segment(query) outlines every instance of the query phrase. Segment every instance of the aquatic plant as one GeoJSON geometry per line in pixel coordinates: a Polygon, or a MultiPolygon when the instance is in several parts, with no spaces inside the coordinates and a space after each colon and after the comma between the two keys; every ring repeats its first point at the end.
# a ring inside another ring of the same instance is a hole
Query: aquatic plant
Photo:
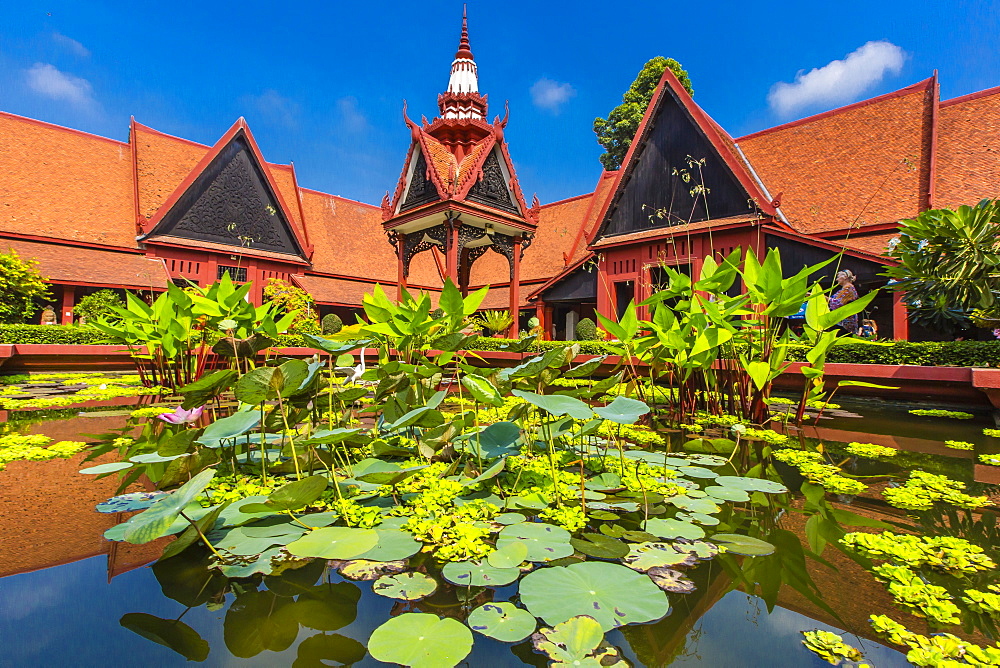
{"type": "Polygon", "coordinates": [[[964,539],[950,536],[922,536],[895,533],[886,531],[878,534],[860,532],[848,533],[839,541],[847,548],[867,557],[886,560],[912,569],[918,569],[925,566],[955,575],[966,574],[995,569],[997,565],[990,557],[986,555],[983,548],[964,539]]]}
{"type": "Polygon", "coordinates": [[[949,479],[946,477],[917,470],[911,472],[910,476],[903,486],[886,488],[882,493],[889,504],[902,509],[924,511],[932,509],[935,503],[941,503],[967,509],[977,509],[990,503],[986,496],[975,497],[962,492],[967,486],[963,483],[949,479]]]}
{"type": "Polygon", "coordinates": [[[932,636],[927,636],[910,631],[903,625],[884,615],[870,615],[870,622],[875,633],[886,638],[892,644],[908,647],[907,660],[914,665],[932,667],[960,665],[974,665],[979,666],[1000,665],[1000,646],[984,647],[973,644],[947,633],[937,633],[932,636]]]}
{"type": "Polygon", "coordinates": [[[822,463],[823,458],[821,453],[789,449],[785,449],[772,453],[775,459],[795,467],[807,480],[821,486],[831,493],[854,495],[864,492],[867,488],[863,483],[843,476],[840,468],[829,464],[822,463]]]}
{"type": "Polygon", "coordinates": [[[962,420],[975,418],[973,414],[967,412],[946,410],[942,409],[912,409],[907,412],[914,415],[934,417],[938,417],[954,419],[962,419],[962,420]]]}
{"type": "Polygon", "coordinates": [[[862,657],[861,652],[852,646],[845,643],[840,635],[827,631],[816,629],[817,630],[802,631],[803,638],[802,643],[811,651],[832,665],[837,665],[844,661],[860,661],[862,657]]]}
{"type": "Polygon", "coordinates": [[[981,463],[986,465],[995,466],[1000,466],[1000,454],[980,454],[977,459],[981,463]]]}
{"type": "Polygon", "coordinates": [[[15,433],[0,436],[0,471],[4,470],[9,462],[16,461],[46,461],[58,458],[67,459],[84,450],[87,446],[86,442],[68,441],[61,441],[54,443],[52,438],[39,434],[27,435],[15,433]]]}
{"type": "Polygon", "coordinates": [[[974,450],[974,444],[970,442],[954,440],[944,440],[945,446],[952,449],[963,450],[974,450]]]}
{"type": "Polygon", "coordinates": [[[845,448],[848,452],[854,455],[862,457],[875,459],[885,457],[892,457],[897,454],[897,450],[893,448],[869,443],[852,442],[845,448]]]}
{"type": "Polygon", "coordinates": [[[987,436],[1000,438],[1000,429],[990,428],[983,428],[983,434],[987,436]]]}
{"type": "Polygon", "coordinates": [[[918,616],[926,617],[937,624],[956,624],[960,622],[960,611],[945,588],[924,582],[918,575],[908,568],[889,564],[882,564],[871,569],[874,575],[887,584],[887,588],[896,603],[918,616]]]}

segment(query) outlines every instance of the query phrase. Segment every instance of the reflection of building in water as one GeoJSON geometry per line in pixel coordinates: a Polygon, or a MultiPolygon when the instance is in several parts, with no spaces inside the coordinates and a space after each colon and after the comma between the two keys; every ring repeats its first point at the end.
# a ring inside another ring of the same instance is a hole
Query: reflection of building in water
{"type": "MultiPolygon", "coordinates": [[[[98,480],[93,476],[79,474],[86,454],[82,453],[70,459],[57,459],[43,462],[11,461],[0,475],[0,571],[0,577],[52,567],[103,554],[108,555],[109,578],[147,563],[156,558],[163,547],[163,540],[142,546],[112,542],[103,538],[103,532],[127,518],[123,513],[106,514],[97,512],[95,506],[115,494],[120,478],[114,475],[98,480]]],[[[33,427],[31,433],[43,433],[57,440],[82,440],[80,434],[94,434],[121,426],[122,418],[82,418],[54,421],[33,427]]]]}

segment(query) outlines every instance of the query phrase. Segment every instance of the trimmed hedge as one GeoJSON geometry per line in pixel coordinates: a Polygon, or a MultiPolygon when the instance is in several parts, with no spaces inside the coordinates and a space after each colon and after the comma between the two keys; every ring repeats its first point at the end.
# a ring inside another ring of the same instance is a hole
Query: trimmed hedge
{"type": "MultiPolygon", "coordinates": [[[[862,344],[849,344],[835,347],[830,353],[827,361],[833,363],[847,363],[933,366],[1000,367],[1000,341],[901,342],[885,346],[862,344]]],[[[109,342],[101,333],[88,327],[53,325],[0,325],[0,344],[101,344],[109,342]]],[[[469,349],[485,351],[496,351],[513,341],[509,339],[479,337],[469,349]]],[[[611,353],[608,343],[596,341],[578,341],[582,354],[599,355],[611,353]]],[[[301,337],[293,333],[277,337],[276,346],[294,347],[305,345],[301,337]]],[[[563,345],[564,341],[535,341],[526,352],[541,352],[563,345]]],[[[803,360],[805,353],[804,349],[791,349],[788,359],[803,360]]]]}

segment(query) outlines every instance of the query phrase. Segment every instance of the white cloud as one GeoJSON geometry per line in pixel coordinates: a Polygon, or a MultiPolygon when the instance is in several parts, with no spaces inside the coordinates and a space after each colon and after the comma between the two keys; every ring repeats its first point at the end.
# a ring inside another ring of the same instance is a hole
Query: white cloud
{"type": "Polygon", "coordinates": [[[86,58],[90,56],[90,51],[83,44],[76,40],[56,32],[51,36],[54,42],[68,51],[81,58],[86,58]]]}
{"type": "Polygon", "coordinates": [[[530,89],[533,102],[535,106],[558,114],[565,103],[576,94],[576,90],[568,83],[560,83],[547,78],[540,78],[530,89]]]}
{"type": "Polygon", "coordinates": [[[813,69],[808,72],[798,71],[794,83],[780,82],[773,85],[768,96],[768,101],[772,109],[781,116],[789,116],[805,108],[820,106],[834,106],[854,101],[864,92],[882,80],[888,73],[896,74],[900,72],[907,54],[904,50],[888,41],[870,41],[849,54],[843,60],[835,60],[822,67],[813,69]]]}
{"type": "Polygon", "coordinates": [[[267,121],[296,129],[299,112],[299,105],[292,100],[281,95],[275,89],[266,89],[259,95],[247,96],[242,100],[247,104],[254,107],[267,121]]]}
{"type": "Polygon", "coordinates": [[[359,134],[367,131],[369,127],[368,119],[360,108],[356,97],[352,96],[347,96],[337,100],[336,104],[338,119],[338,124],[344,132],[352,134],[359,134]]]}
{"type": "Polygon", "coordinates": [[[40,95],[56,100],[64,101],[81,108],[88,108],[95,104],[91,85],[87,80],[61,71],[52,65],[45,63],[37,63],[25,71],[29,88],[40,95]]]}

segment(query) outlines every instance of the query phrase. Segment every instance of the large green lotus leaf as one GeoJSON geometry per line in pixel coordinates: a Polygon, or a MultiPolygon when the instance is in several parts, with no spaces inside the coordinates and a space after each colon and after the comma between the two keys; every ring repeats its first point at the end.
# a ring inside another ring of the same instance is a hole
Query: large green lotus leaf
{"type": "Polygon", "coordinates": [[[317,634],[302,641],[298,647],[296,660],[292,668],[305,668],[334,665],[349,666],[362,660],[367,655],[367,649],[357,640],[337,634],[317,634]]]}
{"type": "Polygon", "coordinates": [[[243,375],[236,383],[234,393],[237,399],[243,403],[255,405],[267,400],[277,398],[285,383],[281,370],[276,367],[259,367],[243,375]]]}
{"type": "Polygon", "coordinates": [[[295,539],[293,538],[266,536],[250,536],[243,532],[246,527],[237,527],[223,531],[220,535],[214,532],[208,536],[215,548],[223,550],[234,555],[247,557],[261,554],[272,546],[284,544],[295,539]]]}
{"type": "Polygon", "coordinates": [[[533,405],[555,416],[568,415],[576,419],[590,419],[593,415],[593,410],[585,403],[578,399],[564,395],[541,395],[530,392],[518,390],[511,390],[514,395],[524,399],[533,405]]]}
{"type": "Polygon", "coordinates": [[[677,513],[677,518],[693,522],[707,526],[714,526],[719,524],[720,520],[714,516],[701,513],[677,513]]]}
{"type": "Polygon", "coordinates": [[[437,409],[426,406],[422,406],[406,413],[394,422],[383,427],[384,431],[393,431],[411,426],[432,427],[438,426],[444,423],[444,418],[437,409]]]}
{"type": "Polygon", "coordinates": [[[650,411],[649,406],[644,402],[634,399],[622,396],[618,396],[609,404],[603,407],[596,407],[593,409],[594,413],[607,420],[620,424],[633,424],[643,415],[650,411]]]}
{"type": "Polygon", "coordinates": [[[455,585],[491,587],[507,585],[515,581],[520,575],[520,571],[517,567],[507,568],[497,568],[490,565],[487,560],[477,562],[471,561],[449,562],[443,567],[441,573],[444,578],[455,585]]]}
{"type": "Polygon", "coordinates": [[[364,581],[375,580],[384,575],[398,574],[406,570],[406,562],[402,560],[396,561],[384,562],[361,559],[339,562],[338,571],[346,579],[364,581]]]}
{"type": "Polygon", "coordinates": [[[308,529],[284,516],[266,518],[257,522],[240,527],[241,532],[246,536],[255,538],[272,537],[285,538],[292,535],[285,542],[289,542],[303,535],[308,529]]]}
{"type": "Polygon", "coordinates": [[[705,532],[703,528],[688,521],[673,519],[651,519],[644,522],[643,529],[647,532],[661,538],[671,539],[678,538],[696,539],[705,537],[705,532]]]}
{"type": "Polygon", "coordinates": [[[209,645],[193,628],[181,621],[163,619],[146,613],[127,613],[121,617],[120,622],[121,626],[141,636],[166,647],[183,656],[189,661],[201,662],[206,660],[210,650],[209,645]]]}
{"type": "Polygon", "coordinates": [[[499,372],[499,377],[506,381],[515,378],[535,376],[548,366],[544,355],[540,355],[529,359],[517,366],[510,368],[504,369],[499,372]]]}
{"type": "Polygon", "coordinates": [[[496,545],[498,549],[503,549],[506,544],[521,541],[528,547],[527,560],[536,562],[552,560],[568,556],[573,553],[573,548],[570,542],[571,534],[563,528],[553,525],[535,522],[526,522],[505,527],[499,534],[496,545]]]}
{"type": "Polygon", "coordinates": [[[749,495],[747,491],[739,488],[719,485],[705,487],[704,492],[712,499],[719,501],[744,502],[749,501],[749,495]]]}
{"type": "Polygon", "coordinates": [[[281,547],[277,546],[272,548],[267,549],[256,555],[252,555],[246,559],[248,560],[229,563],[220,566],[220,570],[225,577],[229,578],[244,578],[251,577],[256,574],[262,574],[266,575],[271,573],[273,567],[272,560],[281,555],[281,547]]]}
{"type": "Polygon", "coordinates": [[[155,452],[153,453],[145,453],[128,458],[130,462],[141,464],[147,464],[167,462],[183,457],[189,456],[190,453],[184,453],[172,455],[163,455],[155,452]]]}
{"type": "Polygon", "coordinates": [[[380,485],[396,485],[421,470],[427,467],[427,465],[422,465],[394,471],[373,471],[355,476],[360,481],[380,485]]]}
{"type": "Polygon", "coordinates": [[[715,480],[716,484],[741,489],[750,492],[754,491],[775,494],[788,492],[788,489],[780,483],[767,479],[746,477],[730,476],[720,476],[715,480]]]}
{"type": "Polygon", "coordinates": [[[495,550],[488,555],[487,562],[492,566],[496,568],[503,569],[516,568],[527,559],[528,551],[527,545],[519,541],[513,541],[504,544],[504,546],[495,550]]]}
{"type": "Polygon", "coordinates": [[[519,608],[508,602],[486,603],[469,613],[468,624],[472,629],[484,635],[506,643],[514,643],[523,640],[533,633],[536,627],[536,619],[531,613],[519,608]]]}
{"type": "Polygon", "coordinates": [[[524,514],[513,512],[506,512],[497,516],[492,520],[495,522],[504,525],[511,525],[521,523],[526,521],[526,518],[524,514]]]}
{"type": "Polygon", "coordinates": [[[389,574],[379,577],[372,586],[372,592],[390,598],[411,601],[420,599],[430,595],[437,589],[437,582],[431,577],[425,574],[417,572],[409,572],[397,574],[389,574]]]}
{"type": "Polygon", "coordinates": [[[178,538],[167,545],[159,557],[160,560],[168,559],[181,553],[191,545],[200,540],[202,534],[212,529],[215,525],[224,507],[223,506],[213,506],[205,516],[197,520],[178,536],[178,538]]]}
{"type": "Polygon", "coordinates": [[[719,533],[713,535],[710,540],[720,546],[725,548],[727,552],[749,556],[766,556],[775,553],[775,547],[771,543],[745,535],[719,533]]]}
{"type": "Polygon", "coordinates": [[[600,644],[604,638],[604,632],[599,622],[591,615],[578,615],[550,629],[542,629],[533,639],[533,647],[550,658],[555,666],[576,666],[601,665],[599,660],[587,658],[600,644]]]}
{"type": "Polygon", "coordinates": [[[590,375],[600,367],[608,357],[608,355],[603,355],[583,363],[564,372],[561,376],[568,378],[575,378],[590,375]]]}
{"type": "Polygon", "coordinates": [[[215,474],[215,469],[206,469],[169,495],[159,500],[146,510],[131,518],[123,535],[125,541],[135,544],[148,543],[166,534],[185,507],[199,495],[211,481],[215,474]]]}
{"type": "Polygon", "coordinates": [[[221,526],[239,526],[248,523],[253,522],[277,513],[277,511],[271,508],[264,512],[248,512],[242,510],[242,506],[262,504],[267,500],[267,496],[251,496],[234,502],[225,507],[220,516],[221,526]]]}
{"type": "Polygon", "coordinates": [[[585,488],[600,491],[617,490],[622,488],[622,481],[618,474],[611,472],[606,472],[588,479],[585,483],[585,488]]]}
{"type": "Polygon", "coordinates": [[[723,457],[717,455],[697,453],[687,453],[685,456],[686,460],[692,464],[696,465],[713,467],[727,464],[729,460],[723,457]]]}
{"type": "Polygon", "coordinates": [[[368,644],[368,651],[375,660],[416,668],[451,668],[461,662],[471,651],[473,640],[471,631],[462,623],[450,618],[439,618],[435,615],[424,613],[404,613],[385,622],[371,634],[368,644]]]}
{"type": "Polygon", "coordinates": [[[667,597],[649,578],[621,565],[604,562],[584,562],[569,566],[541,568],[529,574],[521,581],[519,589],[521,601],[531,613],[553,626],[578,615],[585,614],[595,617],[605,632],[630,623],[643,623],[656,620],[668,613],[669,605],[667,597]]]}
{"type": "Polygon", "coordinates": [[[133,463],[129,462],[112,462],[93,466],[79,470],[79,474],[96,475],[111,473],[128,469],[133,468],[133,463]]]}
{"type": "Polygon", "coordinates": [[[375,530],[344,527],[327,527],[312,531],[295,541],[288,544],[286,549],[295,556],[345,560],[357,558],[372,549],[378,543],[378,534],[375,530]]]}
{"type": "Polygon", "coordinates": [[[309,439],[301,442],[304,444],[328,444],[330,445],[339,443],[352,437],[361,432],[361,428],[336,428],[331,430],[327,429],[318,430],[312,433],[309,439]]]}
{"type": "Polygon", "coordinates": [[[629,549],[627,545],[619,540],[603,534],[593,533],[584,533],[578,538],[571,538],[571,545],[578,551],[588,556],[604,559],[618,559],[628,554],[629,549]]]}
{"type": "Polygon", "coordinates": [[[321,496],[328,486],[329,482],[325,476],[317,474],[286,484],[272,492],[269,496],[266,505],[277,510],[296,510],[312,503],[321,496]]]}
{"type": "Polygon", "coordinates": [[[299,625],[293,611],[288,609],[293,604],[293,599],[279,596],[269,591],[260,591],[250,588],[237,596],[226,612],[223,629],[226,647],[233,655],[242,658],[249,658],[255,656],[265,650],[282,651],[293,643],[298,633],[299,625]]]}
{"type": "Polygon", "coordinates": [[[713,514],[718,512],[722,509],[711,499],[703,498],[697,498],[687,495],[678,495],[666,498],[667,502],[682,510],[693,512],[708,514],[713,514]]]}
{"type": "Polygon", "coordinates": [[[697,466],[682,466],[678,468],[678,472],[685,476],[689,477],[705,479],[716,478],[718,474],[708,468],[697,466]]]}
{"type": "Polygon", "coordinates": [[[520,428],[513,422],[502,421],[491,424],[478,434],[471,437],[470,442],[478,441],[478,445],[482,450],[484,456],[491,458],[516,452],[516,449],[512,447],[520,437],[520,428]]]}
{"type": "Polygon", "coordinates": [[[478,376],[470,375],[464,375],[461,379],[461,385],[472,394],[476,401],[495,406],[499,406],[503,404],[503,400],[498,391],[487,379],[478,376]]]}
{"type": "Polygon", "coordinates": [[[389,562],[403,560],[416,554],[424,546],[421,542],[416,540],[410,532],[400,530],[379,525],[374,530],[379,540],[375,546],[355,558],[372,561],[389,562]]]}
{"type": "Polygon", "coordinates": [[[673,545],[666,543],[647,542],[635,544],[630,546],[628,555],[622,560],[625,565],[636,571],[645,572],[652,568],[676,566],[689,566],[694,564],[696,560],[695,555],[676,549],[673,545]]]}
{"type": "Polygon", "coordinates": [[[298,523],[304,524],[312,528],[319,528],[328,526],[334,523],[339,518],[339,514],[334,512],[325,512],[321,513],[313,513],[296,516],[298,523]]]}
{"type": "Polygon", "coordinates": [[[261,415],[259,411],[247,411],[236,413],[227,417],[218,419],[207,427],[196,442],[216,447],[219,441],[240,436],[248,432],[259,424],[261,415]]]}

